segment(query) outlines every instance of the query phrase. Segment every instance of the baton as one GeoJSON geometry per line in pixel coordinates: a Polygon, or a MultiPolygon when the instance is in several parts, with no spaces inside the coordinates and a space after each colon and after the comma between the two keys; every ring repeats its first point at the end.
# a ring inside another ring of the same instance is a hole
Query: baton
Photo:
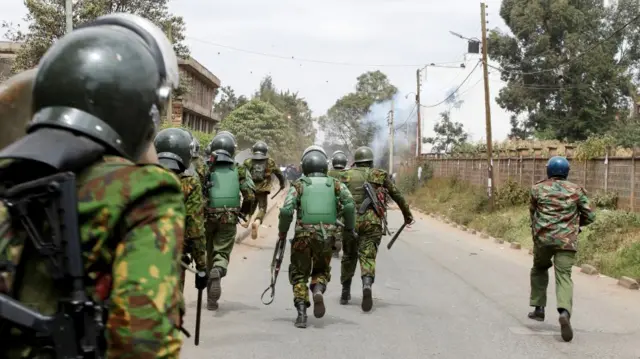
{"type": "Polygon", "coordinates": [[[272,200],[281,192],[283,188],[280,188],[271,198],[272,200]]]}
{"type": "Polygon", "coordinates": [[[387,246],[388,250],[392,247],[394,243],[397,239],[399,235],[403,230],[407,224],[405,223],[403,223],[399,229],[397,231],[390,241],[387,246]]]}

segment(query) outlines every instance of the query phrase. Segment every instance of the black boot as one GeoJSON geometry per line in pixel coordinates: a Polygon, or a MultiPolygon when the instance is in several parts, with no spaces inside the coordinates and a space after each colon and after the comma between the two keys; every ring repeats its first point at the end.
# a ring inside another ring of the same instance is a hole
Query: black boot
{"type": "Polygon", "coordinates": [[[559,318],[559,322],[561,327],[561,335],[562,339],[566,342],[570,342],[573,338],[573,332],[572,327],[570,321],[570,313],[567,311],[563,309],[559,309],[560,314],[559,318]]]}
{"type": "Polygon", "coordinates": [[[295,327],[300,328],[306,328],[307,326],[307,316],[306,311],[307,305],[303,302],[299,303],[296,303],[296,307],[298,315],[295,322],[295,327]]]}
{"type": "Polygon", "coordinates": [[[218,310],[218,301],[221,296],[221,279],[223,275],[223,272],[221,268],[213,267],[209,274],[209,280],[207,290],[207,310],[218,310]]]}
{"type": "Polygon", "coordinates": [[[349,279],[342,283],[342,290],[341,294],[340,303],[342,305],[346,305],[351,298],[350,291],[352,281],[353,280],[349,279]]]}
{"type": "Polygon", "coordinates": [[[312,289],[314,306],[313,310],[315,318],[322,318],[325,314],[326,309],[324,303],[323,298],[323,294],[327,287],[323,284],[317,283],[319,284],[314,285],[312,289]]]}
{"type": "Polygon", "coordinates": [[[372,290],[373,278],[368,276],[364,276],[366,277],[362,277],[363,287],[363,297],[361,305],[362,310],[365,312],[369,312],[372,308],[373,304],[372,299],[372,290]]]}
{"type": "Polygon", "coordinates": [[[545,312],[544,307],[540,307],[536,306],[535,308],[534,306],[534,311],[528,313],[528,318],[533,319],[531,320],[541,321],[541,322],[545,320],[545,312]]]}

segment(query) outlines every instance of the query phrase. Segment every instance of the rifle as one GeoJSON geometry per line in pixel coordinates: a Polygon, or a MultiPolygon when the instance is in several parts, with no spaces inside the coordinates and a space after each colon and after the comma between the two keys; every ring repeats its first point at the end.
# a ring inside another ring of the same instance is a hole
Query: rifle
{"type": "Polygon", "coordinates": [[[387,219],[385,213],[385,208],[383,204],[381,204],[377,196],[373,187],[369,182],[364,182],[363,188],[365,191],[366,197],[364,201],[358,210],[358,214],[361,215],[365,213],[370,206],[371,206],[375,213],[377,217],[381,219],[383,230],[383,235],[392,235],[388,228],[388,224],[387,219]]]}
{"type": "Polygon", "coordinates": [[[286,245],[286,238],[279,238],[277,242],[275,247],[271,265],[271,283],[265,290],[261,296],[261,300],[264,305],[269,305],[273,302],[275,294],[275,287],[277,279],[284,256],[286,245]],[[267,302],[263,299],[264,295],[271,289],[271,296],[270,301],[267,302]]]}
{"type": "MultiPolygon", "coordinates": [[[[196,314],[196,324],[194,338],[194,343],[197,347],[199,344],[200,329],[201,317],[202,299],[203,289],[198,289],[197,305],[196,314]]],[[[197,276],[203,277],[206,275],[205,272],[199,272],[190,267],[188,264],[183,261],[179,262],[182,266],[182,267],[191,272],[197,276]]],[[[180,329],[189,339],[190,334],[183,328],[180,329]]]]}
{"type": "Polygon", "coordinates": [[[87,296],[84,281],[85,276],[78,221],[76,177],[72,172],[63,172],[17,185],[1,193],[13,219],[22,225],[28,234],[29,239],[24,246],[31,246],[37,252],[46,257],[52,277],[60,286],[69,288],[69,293],[59,299],[58,310],[55,314],[48,316],[27,307],[8,295],[0,294],[0,317],[23,329],[35,332],[43,340],[37,340],[35,357],[39,354],[53,355],[57,358],[102,358],[104,354],[104,336],[103,306],[87,296]],[[28,212],[36,208],[42,209],[44,217],[49,223],[51,234],[45,235],[37,228],[28,212]]]}

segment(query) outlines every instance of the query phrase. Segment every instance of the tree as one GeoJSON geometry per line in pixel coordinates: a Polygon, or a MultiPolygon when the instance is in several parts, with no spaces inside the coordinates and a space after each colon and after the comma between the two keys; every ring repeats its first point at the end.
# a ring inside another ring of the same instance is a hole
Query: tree
{"type": "MultiPolygon", "coordinates": [[[[5,36],[12,41],[23,43],[12,66],[15,72],[35,67],[40,59],[55,40],[61,38],[65,33],[66,25],[64,7],[64,1],[56,0],[24,0],[28,11],[23,20],[28,24],[27,30],[23,31],[9,23],[3,21],[2,26],[6,31],[5,36]]],[[[74,4],[73,13],[73,22],[75,27],[108,13],[119,12],[133,13],[147,18],[166,31],[170,29],[176,53],[182,58],[189,57],[189,49],[183,44],[185,28],[185,24],[183,18],[169,13],[167,4],[169,0],[79,0],[74,4]]]]}
{"type": "Polygon", "coordinates": [[[490,57],[499,62],[502,69],[500,78],[508,84],[500,91],[497,101],[500,107],[513,113],[512,124],[512,136],[521,137],[536,133],[547,135],[551,132],[554,139],[582,140],[593,134],[601,134],[607,132],[614,122],[616,114],[629,108],[629,88],[640,65],[640,24],[636,21],[622,30],[624,24],[640,14],[640,0],[620,0],[606,7],[601,0],[570,1],[562,0],[503,0],[499,13],[514,36],[497,30],[492,31],[489,38],[488,49],[490,57]]]}
{"type": "Polygon", "coordinates": [[[449,152],[455,147],[460,146],[467,142],[468,135],[464,130],[464,128],[462,124],[458,122],[453,122],[451,119],[451,114],[449,110],[440,113],[441,120],[434,125],[434,131],[436,135],[433,137],[423,138],[423,143],[428,143],[433,145],[432,152],[449,152]]]}
{"type": "Polygon", "coordinates": [[[257,99],[252,100],[236,109],[227,116],[221,123],[220,130],[226,130],[232,132],[236,137],[239,148],[245,148],[250,146],[259,140],[265,141],[270,146],[270,153],[278,162],[282,163],[290,161],[291,159],[299,157],[299,153],[295,153],[291,148],[293,141],[292,133],[288,123],[281,112],[277,108],[270,104],[257,99]]]}
{"type": "Polygon", "coordinates": [[[248,102],[248,100],[243,94],[237,97],[233,89],[229,86],[225,86],[220,89],[221,93],[218,101],[214,103],[214,112],[219,115],[221,120],[224,120],[232,111],[248,102]]]}
{"type": "Polygon", "coordinates": [[[380,126],[366,117],[373,105],[391,100],[397,92],[397,88],[390,83],[386,75],[379,71],[363,73],[357,78],[356,91],[343,96],[328,110],[326,115],[318,119],[318,123],[329,141],[337,142],[342,146],[352,150],[360,146],[367,145],[372,142],[380,126]]]}

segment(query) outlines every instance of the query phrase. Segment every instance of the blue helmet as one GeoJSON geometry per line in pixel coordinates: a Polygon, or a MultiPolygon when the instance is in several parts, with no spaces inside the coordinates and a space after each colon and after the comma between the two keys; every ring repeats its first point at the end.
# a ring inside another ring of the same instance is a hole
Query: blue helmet
{"type": "Polygon", "coordinates": [[[566,179],[569,173],[570,167],[568,160],[564,157],[558,156],[554,156],[548,160],[546,168],[547,168],[547,174],[548,178],[555,177],[566,179]]]}

